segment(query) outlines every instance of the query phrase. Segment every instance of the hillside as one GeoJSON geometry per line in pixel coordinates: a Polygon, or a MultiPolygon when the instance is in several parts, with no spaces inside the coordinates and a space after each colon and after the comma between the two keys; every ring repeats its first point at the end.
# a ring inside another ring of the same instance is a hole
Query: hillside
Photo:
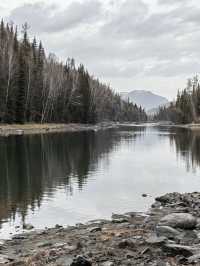
{"type": "Polygon", "coordinates": [[[76,66],[74,59],[67,59],[65,63],[60,62],[55,55],[51,54],[48,56],[45,51],[41,42],[37,42],[36,38],[30,40],[27,32],[28,28],[27,24],[23,24],[23,33],[20,39],[18,36],[18,31],[11,25],[6,25],[1,20],[0,27],[0,123],[18,124],[31,123],[95,123],[103,121],[146,121],[146,114],[142,109],[130,103],[126,102],[108,86],[100,82],[89,74],[83,65],[76,66]]]}

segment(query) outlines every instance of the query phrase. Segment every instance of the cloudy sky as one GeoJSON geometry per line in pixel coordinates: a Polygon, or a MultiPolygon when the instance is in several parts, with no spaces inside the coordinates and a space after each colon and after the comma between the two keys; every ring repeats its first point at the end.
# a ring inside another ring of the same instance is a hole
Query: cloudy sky
{"type": "Polygon", "coordinates": [[[30,26],[29,32],[31,36],[36,35],[43,43],[48,52],[53,52],[62,60],[68,57],[74,57],[77,63],[83,62],[90,73],[109,84],[118,92],[130,91],[134,89],[147,89],[172,99],[175,97],[178,88],[184,87],[188,78],[197,74],[200,68],[199,58],[200,54],[200,0],[193,0],[74,0],[14,0],[10,1],[0,0],[0,16],[8,21],[12,21],[16,24],[21,25],[26,21],[30,26]]]}

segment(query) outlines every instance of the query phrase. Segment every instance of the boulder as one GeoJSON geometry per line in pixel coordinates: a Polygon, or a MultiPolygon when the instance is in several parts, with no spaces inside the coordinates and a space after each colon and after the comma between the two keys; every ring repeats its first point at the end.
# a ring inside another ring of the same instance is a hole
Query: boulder
{"type": "Polygon", "coordinates": [[[156,228],[156,232],[157,236],[160,236],[158,237],[162,236],[166,237],[170,239],[175,239],[180,238],[181,233],[177,230],[169,226],[157,226],[156,228]]]}
{"type": "Polygon", "coordinates": [[[175,228],[188,229],[193,229],[195,228],[197,223],[197,219],[192,215],[188,213],[173,213],[165,216],[161,219],[159,225],[163,225],[168,226],[175,228]]]}

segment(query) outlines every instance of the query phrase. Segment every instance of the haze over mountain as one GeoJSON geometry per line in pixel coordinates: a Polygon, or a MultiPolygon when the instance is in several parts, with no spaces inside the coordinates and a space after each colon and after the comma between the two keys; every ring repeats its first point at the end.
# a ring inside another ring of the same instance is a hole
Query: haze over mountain
{"type": "Polygon", "coordinates": [[[124,93],[123,92],[122,97],[127,100],[128,99],[132,102],[143,107],[146,111],[150,111],[151,109],[155,109],[159,107],[160,106],[165,105],[170,102],[168,100],[168,99],[162,96],[155,94],[150,91],[142,90],[135,90],[128,93],[124,93]]]}

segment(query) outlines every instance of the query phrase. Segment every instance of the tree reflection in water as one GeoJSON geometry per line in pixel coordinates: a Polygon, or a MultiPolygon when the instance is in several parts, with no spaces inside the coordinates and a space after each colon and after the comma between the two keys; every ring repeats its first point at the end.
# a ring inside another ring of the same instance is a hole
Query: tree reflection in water
{"type": "MultiPolygon", "coordinates": [[[[23,222],[30,207],[33,211],[41,206],[44,197],[53,195],[56,188],[60,186],[65,187],[67,193],[72,194],[74,183],[78,184],[79,189],[82,190],[87,181],[90,172],[95,172],[98,166],[99,159],[108,155],[109,160],[109,154],[113,149],[117,149],[122,141],[133,141],[139,134],[135,135],[132,128],[128,134],[119,134],[119,130],[109,130],[97,132],[68,133],[48,135],[22,136],[11,136],[7,138],[0,138],[0,223],[13,219],[14,220],[16,214],[20,214],[23,222]]],[[[142,132],[144,127],[138,131],[142,132]]],[[[122,127],[120,130],[125,131],[122,127]]],[[[126,131],[129,129],[126,127],[126,131]]]]}
{"type": "Polygon", "coordinates": [[[192,169],[194,172],[198,166],[199,169],[200,163],[200,131],[196,130],[181,129],[177,129],[175,130],[171,130],[173,134],[170,135],[170,137],[171,145],[175,145],[177,154],[179,156],[185,161],[187,170],[189,171],[192,169]]]}

